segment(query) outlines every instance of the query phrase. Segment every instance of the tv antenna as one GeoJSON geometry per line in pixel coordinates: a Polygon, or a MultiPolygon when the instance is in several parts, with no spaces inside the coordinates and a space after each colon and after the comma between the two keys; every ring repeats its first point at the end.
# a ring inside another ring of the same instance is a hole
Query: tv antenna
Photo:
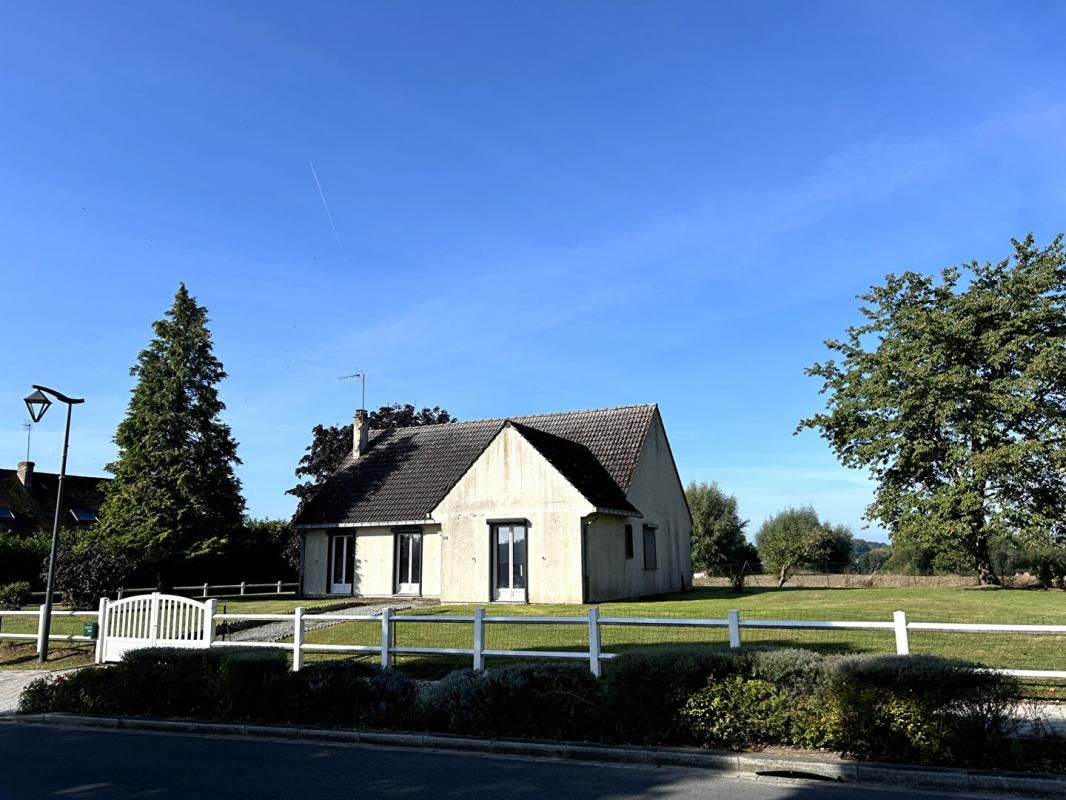
{"type": "Polygon", "coordinates": [[[30,461],[30,448],[32,429],[33,424],[31,420],[24,420],[22,426],[25,430],[27,434],[26,455],[26,461],[30,461]]]}
{"type": "Polygon", "coordinates": [[[347,380],[356,379],[360,381],[361,387],[361,404],[360,408],[364,410],[366,407],[365,402],[366,372],[359,368],[357,371],[351,374],[339,377],[339,380],[347,380]]]}

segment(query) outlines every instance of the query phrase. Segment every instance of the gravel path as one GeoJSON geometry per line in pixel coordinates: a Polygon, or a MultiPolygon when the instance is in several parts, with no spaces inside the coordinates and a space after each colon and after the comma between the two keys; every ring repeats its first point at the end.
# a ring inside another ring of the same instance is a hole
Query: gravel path
{"type": "MultiPolygon", "coordinates": [[[[227,641],[253,641],[272,642],[293,636],[293,625],[289,622],[277,621],[239,631],[220,637],[227,641]]],[[[338,610],[335,613],[365,617],[379,617],[385,607],[390,607],[395,610],[400,610],[432,605],[428,602],[415,600],[404,603],[391,602],[379,605],[368,605],[338,610]]],[[[304,618],[304,627],[306,631],[342,624],[345,620],[315,620],[316,614],[307,614],[304,618]]],[[[322,613],[331,613],[328,610],[322,613]]]]}
{"type": "Polygon", "coordinates": [[[51,671],[43,670],[0,670],[0,715],[14,714],[17,710],[18,700],[23,688],[35,679],[40,677],[61,675],[74,671],[73,669],[51,671]]]}

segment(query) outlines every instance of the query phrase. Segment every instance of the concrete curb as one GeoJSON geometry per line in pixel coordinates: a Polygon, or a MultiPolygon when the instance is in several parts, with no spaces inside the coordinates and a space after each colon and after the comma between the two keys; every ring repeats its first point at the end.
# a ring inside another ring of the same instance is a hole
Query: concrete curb
{"type": "Polygon", "coordinates": [[[901,765],[801,756],[721,752],[679,748],[654,748],[469,737],[450,735],[295,727],[291,726],[166,720],[47,713],[0,718],[0,723],[21,723],[104,729],[296,740],[300,741],[368,745],[598,762],[698,768],[751,777],[784,777],[924,790],[1005,793],[1031,797],[1061,798],[1066,796],[1066,776],[901,765]]]}

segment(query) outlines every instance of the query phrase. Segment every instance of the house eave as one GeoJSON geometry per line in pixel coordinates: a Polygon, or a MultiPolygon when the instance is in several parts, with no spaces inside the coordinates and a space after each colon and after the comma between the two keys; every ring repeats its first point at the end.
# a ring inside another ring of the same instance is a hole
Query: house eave
{"type": "Polygon", "coordinates": [[[297,530],[320,529],[377,527],[400,526],[408,525],[413,526],[437,523],[431,518],[427,517],[422,519],[406,520],[390,520],[359,522],[321,523],[301,523],[294,526],[297,530]]]}
{"type": "Polygon", "coordinates": [[[597,507],[594,513],[634,518],[643,518],[643,514],[634,508],[635,509],[628,510],[597,507]]]}

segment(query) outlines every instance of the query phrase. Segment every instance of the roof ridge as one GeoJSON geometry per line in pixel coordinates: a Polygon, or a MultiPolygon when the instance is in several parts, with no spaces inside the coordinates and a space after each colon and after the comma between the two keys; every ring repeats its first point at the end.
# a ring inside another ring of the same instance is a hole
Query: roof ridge
{"type": "MultiPolygon", "coordinates": [[[[66,473],[64,478],[81,478],[93,480],[114,480],[107,476],[83,475],[70,473],[66,473]]],[[[59,478],[59,473],[46,472],[34,469],[33,473],[34,477],[41,476],[45,476],[59,478]]],[[[0,473],[10,473],[17,474],[19,470],[10,468],[0,468],[0,473]]]]}
{"type": "MultiPolygon", "coordinates": [[[[500,417],[496,417],[466,420],[453,420],[449,422],[403,426],[397,426],[392,430],[405,430],[415,428],[421,429],[450,426],[458,424],[493,423],[502,423],[518,419],[526,419],[534,417],[549,417],[587,413],[595,413],[609,411],[617,411],[657,407],[657,402],[646,403],[584,409],[528,414],[517,414],[500,417]]],[[[385,429],[370,429],[375,430],[387,430],[385,429]]]]}

